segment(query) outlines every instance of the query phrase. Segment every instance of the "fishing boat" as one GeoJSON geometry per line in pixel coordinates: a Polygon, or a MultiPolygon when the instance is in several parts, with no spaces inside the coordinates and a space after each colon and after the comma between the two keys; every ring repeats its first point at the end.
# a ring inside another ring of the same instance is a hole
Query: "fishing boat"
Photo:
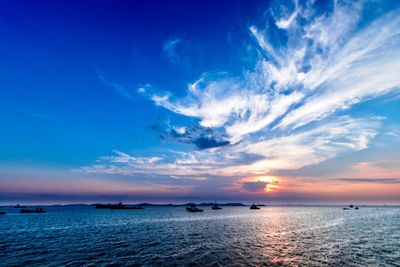
{"type": "Polygon", "coordinates": [[[190,205],[189,207],[186,207],[186,210],[190,212],[203,212],[203,209],[198,208],[194,205],[190,205]]]}
{"type": "Polygon", "coordinates": [[[143,207],[139,206],[135,206],[125,205],[121,202],[119,202],[119,203],[115,205],[111,205],[110,208],[110,209],[115,210],[133,210],[144,209],[143,207]]]}
{"type": "Polygon", "coordinates": [[[6,212],[2,211],[0,211],[0,215],[6,215],[6,212]]]}
{"type": "Polygon", "coordinates": [[[221,210],[222,208],[221,207],[217,205],[216,200],[214,204],[211,208],[213,210],[221,210]]]}
{"type": "Polygon", "coordinates": [[[253,203],[250,207],[250,209],[255,210],[261,209],[259,207],[254,204],[256,203],[253,203]]]}
{"type": "Polygon", "coordinates": [[[104,209],[121,210],[132,210],[145,209],[141,206],[125,205],[121,202],[120,202],[116,204],[96,204],[95,207],[97,209],[104,209]]]}
{"type": "Polygon", "coordinates": [[[47,211],[42,208],[37,208],[35,209],[22,209],[21,208],[20,213],[46,213],[47,211]]]}
{"type": "Polygon", "coordinates": [[[97,209],[108,209],[114,204],[96,204],[95,207],[97,209]]]}

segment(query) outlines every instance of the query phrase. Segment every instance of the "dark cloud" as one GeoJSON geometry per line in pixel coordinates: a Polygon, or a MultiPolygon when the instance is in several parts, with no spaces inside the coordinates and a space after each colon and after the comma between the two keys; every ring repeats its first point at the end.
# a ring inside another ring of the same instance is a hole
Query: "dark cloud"
{"type": "Polygon", "coordinates": [[[192,142],[200,149],[204,149],[216,147],[224,146],[229,144],[230,142],[226,140],[222,141],[217,141],[219,140],[212,138],[214,137],[198,137],[200,138],[193,139],[192,142]]]}
{"type": "Polygon", "coordinates": [[[355,183],[368,183],[387,184],[399,184],[400,182],[400,178],[337,178],[336,181],[348,182],[355,183]]]}
{"type": "Polygon", "coordinates": [[[152,125],[150,128],[155,131],[161,132],[160,139],[167,140],[187,144],[191,144],[195,145],[199,149],[205,149],[219,147],[231,144],[230,143],[226,134],[220,132],[207,127],[204,127],[197,125],[189,127],[179,128],[172,127],[168,127],[164,131],[160,125],[152,125]]]}
{"type": "Polygon", "coordinates": [[[258,191],[263,191],[268,184],[268,182],[260,181],[257,181],[253,182],[242,182],[241,184],[242,188],[246,190],[247,191],[257,192],[258,191]]]}

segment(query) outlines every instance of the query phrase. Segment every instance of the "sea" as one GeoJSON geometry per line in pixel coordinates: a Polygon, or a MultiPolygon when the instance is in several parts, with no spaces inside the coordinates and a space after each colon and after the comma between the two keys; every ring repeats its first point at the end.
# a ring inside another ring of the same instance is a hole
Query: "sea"
{"type": "Polygon", "coordinates": [[[0,266],[400,266],[400,207],[362,207],[358,210],[343,210],[342,207],[327,206],[267,206],[257,210],[251,210],[247,207],[225,207],[221,210],[212,210],[208,207],[202,207],[205,212],[191,213],[187,212],[184,207],[147,207],[143,210],[118,210],[96,209],[92,206],[58,206],[44,207],[48,212],[44,214],[21,214],[11,207],[0,207],[8,214],[0,216],[0,266]]]}

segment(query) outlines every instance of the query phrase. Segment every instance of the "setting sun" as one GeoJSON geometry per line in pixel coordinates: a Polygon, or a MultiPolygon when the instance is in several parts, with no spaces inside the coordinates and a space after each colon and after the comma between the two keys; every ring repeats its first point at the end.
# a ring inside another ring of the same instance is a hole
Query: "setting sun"
{"type": "Polygon", "coordinates": [[[282,189],[277,185],[280,183],[280,179],[278,177],[274,176],[256,176],[252,177],[249,177],[242,179],[240,183],[239,182],[240,187],[246,191],[251,191],[255,193],[268,193],[276,191],[280,189],[282,189]]]}
{"type": "Polygon", "coordinates": [[[265,192],[273,192],[278,190],[279,188],[278,184],[279,182],[278,178],[274,176],[263,176],[259,179],[267,183],[264,189],[265,192]]]}

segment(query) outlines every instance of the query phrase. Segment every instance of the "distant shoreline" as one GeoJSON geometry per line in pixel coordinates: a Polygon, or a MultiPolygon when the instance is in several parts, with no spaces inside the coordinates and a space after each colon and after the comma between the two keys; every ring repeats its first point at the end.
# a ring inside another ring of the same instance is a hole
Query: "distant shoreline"
{"type": "MultiPolygon", "coordinates": [[[[256,203],[257,206],[264,207],[340,207],[347,206],[352,203],[340,204],[264,204],[256,203]]],[[[127,205],[150,207],[182,207],[191,205],[200,206],[213,206],[214,204],[213,202],[207,203],[192,203],[174,204],[168,203],[170,204],[150,203],[123,203],[127,205]]],[[[63,207],[94,206],[97,204],[114,204],[111,202],[106,202],[108,203],[102,202],[104,203],[82,204],[29,204],[19,203],[23,206],[28,206],[32,207],[36,206],[49,207],[63,207]]],[[[400,207],[400,204],[359,204],[355,203],[359,207],[400,207]]],[[[252,204],[236,203],[218,203],[217,202],[218,206],[227,207],[246,207],[252,204]]],[[[12,207],[16,204],[2,204],[0,207],[12,207]]]]}

